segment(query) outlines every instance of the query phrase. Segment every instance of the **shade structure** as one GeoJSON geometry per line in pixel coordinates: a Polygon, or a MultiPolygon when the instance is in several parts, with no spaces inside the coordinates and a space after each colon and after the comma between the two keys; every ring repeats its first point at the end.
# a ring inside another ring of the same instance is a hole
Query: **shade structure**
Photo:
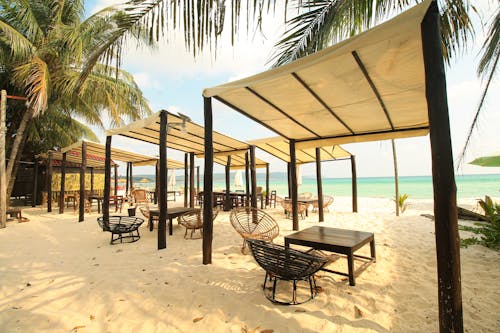
{"type": "Polygon", "coordinates": [[[477,158],[470,162],[468,163],[471,164],[486,167],[500,167],[500,152],[494,154],[477,158]]]}
{"type": "MultiPolygon", "coordinates": [[[[104,169],[104,157],[100,155],[92,154],[89,153],[86,155],[87,159],[87,167],[91,168],[100,169],[104,169]]],[[[66,158],[67,165],[68,167],[72,166],[79,167],[81,164],[82,159],[80,151],[71,151],[67,153],[66,158]]],[[[52,162],[53,166],[61,166],[63,158],[63,153],[58,151],[52,151],[52,162]]],[[[46,160],[48,159],[48,153],[42,153],[36,156],[36,158],[46,160]]],[[[115,165],[115,161],[111,161],[111,166],[115,165]]]]}
{"type": "MultiPolygon", "coordinates": [[[[290,150],[289,139],[278,136],[276,137],[272,137],[249,141],[249,143],[254,145],[272,155],[286,162],[290,162],[290,150]]],[[[341,160],[350,158],[351,154],[339,145],[332,145],[321,147],[321,161],[341,160]]],[[[296,151],[296,156],[297,164],[311,163],[316,161],[315,148],[304,148],[296,151]]]]}

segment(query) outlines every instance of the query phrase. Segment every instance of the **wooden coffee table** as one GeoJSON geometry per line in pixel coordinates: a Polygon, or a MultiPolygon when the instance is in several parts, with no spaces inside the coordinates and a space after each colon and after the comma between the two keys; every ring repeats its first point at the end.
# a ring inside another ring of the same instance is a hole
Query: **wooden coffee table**
{"type": "Polygon", "coordinates": [[[376,261],[374,234],[367,232],[326,227],[314,226],[292,234],[285,236],[285,246],[288,247],[292,244],[295,244],[310,247],[314,249],[343,254],[347,256],[348,264],[348,274],[323,268],[323,270],[333,273],[348,276],[350,285],[355,287],[354,257],[365,259],[370,263],[376,261]],[[368,243],[370,243],[371,257],[356,255],[353,253],[368,243]]]}

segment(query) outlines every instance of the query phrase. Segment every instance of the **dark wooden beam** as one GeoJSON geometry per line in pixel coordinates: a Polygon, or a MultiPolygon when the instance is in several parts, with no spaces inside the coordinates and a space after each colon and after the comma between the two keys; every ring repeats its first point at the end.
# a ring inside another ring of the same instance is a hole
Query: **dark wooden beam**
{"type": "Polygon", "coordinates": [[[86,198],[85,193],[85,182],[86,168],[87,146],[85,141],[82,141],[81,156],[80,180],[80,184],[79,213],[79,222],[85,221],[84,220],[85,210],[85,202],[86,198]]]}
{"type": "Polygon", "coordinates": [[[323,199],[322,178],[321,167],[321,148],[316,148],[316,167],[317,185],[318,207],[319,222],[324,222],[324,218],[323,199]]]}
{"type": "Polygon", "coordinates": [[[257,188],[256,181],[256,177],[255,156],[255,146],[251,144],[250,149],[250,163],[251,183],[251,205],[253,208],[257,208],[257,199],[256,186],[257,188]]]}
{"type": "Polygon", "coordinates": [[[435,232],[436,244],[438,281],[439,324],[440,332],[463,332],[463,320],[460,261],[460,239],[458,231],[456,197],[456,191],[447,99],[445,68],[442,53],[442,42],[439,24],[440,16],[436,0],[430,6],[421,24],[421,31],[425,73],[426,95],[429,117],[434,199],[435,232]]]}
{"type": "MultiPolygon", "coordinates": [[[[105,159],[104,182],[104,190],[103,197],[102,210],[103,214],[104,230],[109,230],[109,210],[110,200],[111,194],[110,196],[111,174],[111,152],[112,136],[107,136],[105,146],[105,159]]],[[[115,164],[115,191],[117,186],[117,179],[116,174],[117,170],[117,166],[115,164]]]]}
{"type": "Polygon", "coordinates": [[[131,162],[129,162],[130,166],[129,173],[130,171],[130,189],[132,190],[134,188],[133,177],[133,163],[131,162]]]}
{"type": "Polygon", "coordinates": [[[245,155],[245,177],[246,195],[245,204],[247,207],[250,206],[250,170],[249,172],[250,167],[249,156],[249,152],[246,152],[245,155]]]}
{"type": "Polygon", "coordinates": [[[296,155],[295,144],[295,140],[291,138],[290,143],[290,160],[291,158],[290,167],[291,188],[292,210],[292,215],[293,231],[299,231],[298,212],[298,195],[297,172],[296,155]]]}
{"type": "Polygon", "coordinates": [[[189,162],[190,168],[190,187],[189,185],[190,193],[190,201],[189,199],[190,204],[190,208],[194,208],[195,206],[195,197],[194,178],[195,176],[194,171],[195,169],[194,160],[195,155],[191,151],[190,156],[190,164],[189,162]]]}
{"type": "Polygon", "coordinates": [[[162,110],[160,114],[159,151],[159,199],[158,203],[160,212],[158,226],[158,249],[165,249],[167,246],[166,240],[167,200],[167,146],[166,148],[168,125],[168,120],[167,111],[162,110]]]}
{"type": "Polygon", "coordinates": [[[156,205],[158,204],[159,190],[159,173],[160,175],[159,168],[159,161],[157,161],[155,165],[155,189],[154,200],[154,204],[156,205]]]}
{"type": "Polygon", "coordinates": [[[48,154],[47,171],[47,212],[52,212],[52,178],[53,168],[52,164],[53,156],[53,152],[49,150],[48,154]]]}
{"type": "Polygon", "coordinates": [[[129,191],[129,185],[130,185],[129,181],[130,169],[129,171],[130,165],[128,161],[126,164],[126,181],[125,196],[128,196],[130,194],[129,191]]]}
{"type": "Polygon", "coordinates": [[[65,195],[65,182],[66,170],[67,154],[66,152],[62,154],[61,175],[60,193],[59,200],[59,214],[63,214],[64,213],[65,195]]]}
{"type": "Polygon", "coordinates": [[[188,185],[189,187],[188,178],[189,178],[188,171],[189,162],[188,153],[185,153],[184,156],[184,207],[188,207],[188,185]]]}
{"type": "Polygon", "coordinates": [[[269,167],[269,163],[266,163],[266,194],[265,203],[266,209],[269,204],[270,190],[270,176],[269,167]]]}
{"type": "Polygon", "coordinates": [[[117,196],[118,186],[118,167],[116,163],[114,166],[114,195],[117,196]]]}
{"type": "Polygon", "coordinates": [[[203,264],[212,264],[212,250],[213,228],[213,157],[213,125],[212,102],[211,98],[204,98],[204,127],[205,131],[204,168],[204,193],[203,216],[203,240],[202,244],[203,252],[203,264]]]}
{"type": "Polygon", "coordinates": [[[358,212],[357,187],[357,182],[356,167],[355,156],[351,154],[351,163],[352,183],[352,206],[353,212],[358,212]]]}
{"type": "Polygon", "coordinates": [[[224,199],[224,205],[223,210],[226,211],[230,211],[232,206],[231,202],[230,191],[230,173],[231,159],[231,155],[230,155],[228,156],[227,157],[227,162],[225,168],[225,185],[226,191],[224,199]]]}
{"type": "Polygon", "coordinates": [[[197,196],[200,192],[200,166],[198,166],[196,167],[197,173],[197,196]]]}
{"type": "Polygon", "coordinates": [[[289,162],[287,162],[287,175],[288,193],[288,198],[291,198],[291,186],[292,188],[291,181],[291,163],[289,162]]]}

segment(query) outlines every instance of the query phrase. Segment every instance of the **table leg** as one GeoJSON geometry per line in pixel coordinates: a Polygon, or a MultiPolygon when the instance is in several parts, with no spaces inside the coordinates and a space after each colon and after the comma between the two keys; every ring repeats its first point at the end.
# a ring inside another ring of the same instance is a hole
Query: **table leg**
{"type": "Polygon", "coordinates": [[[376,257],[375,244],[374,238],[373,238],[370,243],[371,257],[372,257],[374,262],[376,261],[376,257]]]}
{"type": "Polygon", "coordinates": [[[152,231],[153,231],[153,218],[151,214],[150,213],[149,222],[149,230],[152,231]]]}
{"type": "Polygon", "coordinates": [[[348,267],[349,283],[351,286],[355,286],[354,267],[353,258],[353,254],[352,252],[347,255],[348,263],[348,267]]]}
{"type": "Polygon", "coordinates": [[[173,234],[173,222],[171,216],[169,219],[169,235],[172,236],[173,234]]]}
{"type": "Polygon", "coordinates": [[[98,207],[98,214],[102,213],[101,212],[101,200],[99,199],[97,199],[98,207]]]}

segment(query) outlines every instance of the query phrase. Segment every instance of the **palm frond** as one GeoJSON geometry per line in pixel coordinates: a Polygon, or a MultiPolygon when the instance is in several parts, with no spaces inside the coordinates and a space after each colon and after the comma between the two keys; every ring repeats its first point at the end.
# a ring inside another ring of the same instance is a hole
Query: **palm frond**
{"type": "Polygon", "coordinates": [[[498,61],[498,57],[500,53],[500,5],[497,9],[496,14],[492,21],[492,23],[482,48],[482,55],[478,69],[478,75],[483,76],[491,76],[491,73],[496,71],[496,65],[498,61]]]}
{"type": "Polygon", "coordinates": [[[34,48],[31,42],[22,34],[4,21],[0,19],[0,37],[3,41],[3,42],[8,44],[8,53],[15,58],[24,58],[30,56],[33,52],[34,48]]]}
{"type": "Polygon", "coordinates": [[[43,60],[36,56],[31,59],[30,62],[20,65],[14,69],[14,80],[17,82],[18,86],[24,86],[26,95],[31,108],[35,109],[35,116],[42,112],[47,108],[50,83],[50,75],[48,66],[43,60]]]}

